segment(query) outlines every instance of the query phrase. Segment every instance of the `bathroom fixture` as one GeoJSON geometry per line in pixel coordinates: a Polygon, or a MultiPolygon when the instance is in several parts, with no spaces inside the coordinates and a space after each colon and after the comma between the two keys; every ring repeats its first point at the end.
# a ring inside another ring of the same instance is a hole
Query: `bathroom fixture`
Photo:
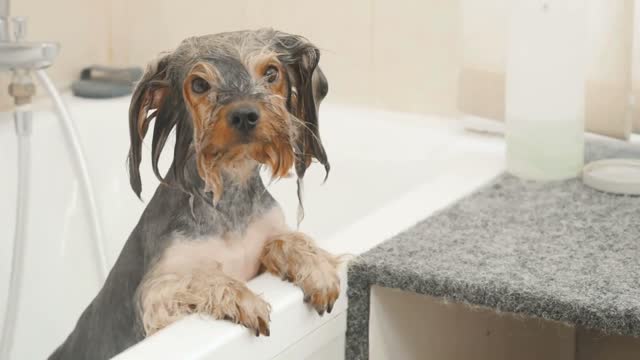
{"type": "Polygon", "coordinates": [[[44,70],[52,64],[59,51],[59,45],[54,42],[26,42],[27,19],[23,17],[8,18],[8,0],[0,0],[0,71],[8,71],[12,74],[8,91],[14,100],[14,118],[18,147],[18,186],[15,229],[8,290],[0,340],[0,358],[6,359],[10,358],[19,304],[22,281],[25,243],[27,239],[26,232],[29,199],[30,141],[33,114],[30,107],[36,88],[32,78],[33,71],[52,97],[59,113],[62,126],[72,153],[82,186],[91,220],[92,234],[94,238],[99,273],[102,281],[106,273],[106,260],[102,246],[102,234],[95,203],[94,195],[90,181],[84,156],[75,127],[56,89],[44,70]],[[13,38],[9,33],[13,29],[13,38]]]}
{"type": "MultiPolygon", "coordinates": [[[[28,69],[33,70],[45,68],[51,66],[54,59],[57,55],[59,47],[56,43],[48,42],[41,43],[19,42],[0,42],[0,54],[3,54],[0,58],[0,71],[11,71],[15,69],[28,69]]],[[[18,22],[13,23],[17,24],[18,22]]]]}
{"type": "Polygon", "coordinates": [[[43,69],[52,65],[54,59],[57,55],[59,50],[59,44],[52,42],[26,42],[27,19],[24,17],[15,17],[11,18],[11,22],[14,32],[14,40],[4,35],[8,33],[9,21],[9,17],[0,17],[0,71],[8,71],[31,70],[43,69]]]}

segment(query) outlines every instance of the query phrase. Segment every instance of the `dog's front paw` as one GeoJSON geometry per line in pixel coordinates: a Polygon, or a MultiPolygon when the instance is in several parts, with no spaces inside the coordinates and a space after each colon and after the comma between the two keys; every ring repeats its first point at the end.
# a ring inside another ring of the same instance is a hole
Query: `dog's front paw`
{"type": "Polygon", "coordinates": [[[293,232],[280,235],[270,240],[265,246],[261,259],[262,264],[267,271],[295,284],[303,289],[304,295],[304,301],[308,303],[321,315],[331,312],[340,292],[340,280],[337,269],[340,263],[340,259],[315,246],[310,238],[301,232],[293,232]]]}
{"type": "Polygon", "coordinates": [[[149,335],[190,314],[204,314],[209,315],[216,319],[233,321],[248,328],[257,335],[269,336],[270,305],[259,296],[254,293],[242,282],[227,276],[219,270],[219,266],[213,265],[195,270],[188,276],[176,276],[172,274],[159,274],[151,273],[143,284],[140,291],[141,318],[146,334],[149,335]]]}
{"type": "Polygon", "coordinates": [[[302,288],[304,295],[304,301],[309,304],[321,315],[331,312],[340,292],[340,280],[334,263],[328,259],[323,259],[321,254],[314,260],[316,260],[308,275],[297,284],[302,288]]]}
{"type": "Polygon", "coordinates": [[[238,284],[241,286],[235,286],[227,289],[226,293],[222,295],[218,306],[214,307],[213,315],[217,318],[231,321],[242,325],[254,332],[256,336],[262,335],[266,336],[270,335],[269,325],[270,317],[270,305],[259,296],[255,294],[243,284],[238,284]]]}

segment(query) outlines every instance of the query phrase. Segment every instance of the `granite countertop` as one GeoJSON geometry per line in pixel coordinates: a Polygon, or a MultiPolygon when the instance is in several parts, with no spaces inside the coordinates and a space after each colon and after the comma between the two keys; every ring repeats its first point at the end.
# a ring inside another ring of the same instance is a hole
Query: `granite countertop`
{"type": "MultiPolygon", "coordinates": [[[[609,333],[640,336],[640,197],[611,195],[588,188],[579,179],[542,183],[526,182],[505,173],[485,187],[365,253],[351,264],[349,269],[347,359],[363,359],[368,357],[369,294],[371,286],[378,285],[491,308],[501,312],[508,312],[564,322],[609,333]]],[[[611,140],[600,140],[587,143],[586,161],[615,157],[640,158],[640,146],[611,140]]]]}

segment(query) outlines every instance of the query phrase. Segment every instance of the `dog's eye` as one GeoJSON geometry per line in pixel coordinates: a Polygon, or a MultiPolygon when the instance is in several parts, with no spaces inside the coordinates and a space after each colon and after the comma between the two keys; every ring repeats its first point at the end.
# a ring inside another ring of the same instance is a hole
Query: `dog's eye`
{"type": "Polygon", "coordinates": [[[265,80],[269,83],[273,83],[277,81],[278,80],[279,72],[276,66],[269,66],[266,70],[264,74],[264,76],[265,80]]]}
{"type": "Polygon", "coordinates": [[[191,85],[192,91],[198,94],[202,94],[210,89],[210,85],[209,84],[205,79],[198,77],[197,77],[192,80],[191,85]]]}

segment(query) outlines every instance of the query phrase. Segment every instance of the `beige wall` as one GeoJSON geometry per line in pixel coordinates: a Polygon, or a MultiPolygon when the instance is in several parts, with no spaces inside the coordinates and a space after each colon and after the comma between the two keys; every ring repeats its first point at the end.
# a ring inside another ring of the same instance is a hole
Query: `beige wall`
{"type": "MultiPolygon", "coordinates": [[[[628,98],[631,92],[631,80],[634,0],[588,0],[586,4],[588,9],[587,22],[588,34],[586,100],[586,126],[588,130],[605,135],[627,139],[630,133],[630,124],[628,116],[628,98]]],[[[509,0],[462,0],[462,35],[463,61],[460,79],[458,103],[462,112],[484,117],[503,121],[505,110],[505,74],[506,66],[509,0]]],[[[640,64],[640,57],[637,57],[636,65],[640,64]]]]}
{"type": "MultiPolygon", "coordinates": [[[[508,8],[509,0],[349,0],[308,1],[304,0],[190,0],[181,2],[169,0],[59,0],[53,1],[13,0],[12,13],[30,17],[29,39],[55,39],[63,45],[60,57],[50,72],[60,87],[67,87],[83,66],[94,63],[125,65],[143,65],[161,51],[173,48],[186,36],[247,28],[269,26],[305,35],[323,50],[322,65],[328,75],[331,87],[330,101],[362,104],[395,110],[455,115],[459,106],[488,117],[500,117],[503,111],[500,101],[504,96],[504,77],[508,8]]],[[[603,7],[609,0],[589,0],[595,5],[591,18],[600,18],[600,31],[593,34],[600,46],[591,50],[590,76],[606,88],[613,86],[608,79],[626,88],[629,70],[628,61],[614,54],[626,54],[623,48],[631,40],[627,37],[613,37],[607,31],[621,28],[609,26],[630,9],[632,0],[617,1],[615,6],[603,7]]],[[[3,90],[0,97],[0,108],[6,108],[10,100],[3,90]]],[[[6,90],[7,78],[0,75],[0,88],[6,90]]],[[[634,66],[640,65],[637,47],[634,66]]],[[[636,92],[640,88],[636,70],[636,92]]],[[[618,95],[613,101],[624,101],[618,95]]]]}
{"type": "MultiPolygon", "coordinates": [[[[454,115],[456,111],[457,80],[460,56],[460,2],[448,0],[349,0],[304,1],[300,0],[244,0],[240,1],[206,0],[175,1],[169,0],[59,0],[55,1],[15,0],[12,13],[29,15],[31,22],[30,39],[52,39],[62,42],[63,50],[51,73],[61,87],[67,87],[85,64],[100,63],[123,65],[143,65],[161,51],[173,48],[184,38],[193,35],[267,26],[305,35],[323,50],[321,64],[330,81],[330,101],[363,104],[389,109],[454,115]]],[[[10,99],[3,94],[0,102],[5,108],[10,99]]],[[[6,87],[6,79],[0,86],[6,87]]]]}
{"type": "MultiPolygon", "coordinates": [[[[109,6],[107,1],[99,0],[57,0],[53,1],[29,0],[11,0],[11,15],[25,15],[29,18],[28,31],[28,40],[53,40],[62,44],[60,55],[56,62],[49,72],[56,84],[61,87],[68,87],[72,80],[77,77],[82,67],[94,63],[105,63],[109,61],[108,50],[108,12],[109,6]]],[[[8,80],[8,74],[0,74],[0,109],[7,108],[11,101],[6,91],[8,80]]]]}
{"type": "Polygon", "coordinates": [[[632,64],[633,24],[634,0],[618,0],[614,2],[607,0],[588,0],[589,8],[588,18],[590,46],[587,53],[588,63],[586,98],[586,116],[587,126],[596,133],[627,139],[631,132],[631,119],[629,115],[629,98],[631,94],[632,64]]]}
{"type": "Polygon", "coordinates": [[[458,92],[458,107],[461,111],[485,118],[500,120],[504,119],[505,105],[504,101],[506,82],[505,76],[507,45],[509,5],[509,0],[461,0],[461,34],[462,60],[458,92]]]}
{"type": "Polygon", "coordinates": [[[460,0],[461,8],[462,46],[464,50],[462,55],[464,65],[477,69],[494,72],[502,72],[506,66],[506,52],[508,28],[509,0],[460,0]]]}
{"type": "Polygon", "coordinates": [[[112,9],[113,59],[117,64],[143,64],[162,50],[171,49],[187,36],[246,28],[272,27],[306,36],[323,50],[321,64],[330,80],[330,97],[332,101],[366,104],[397,110],[440,113],[450,116],[456,112],[455,101],[459,60],[459,2],[447,0],[408,1],[372,0],[337,0],[315,1],[286,0],[256,1],[198,0],[181,2],[166,0],[125,1],[116,0],[112,9]]]}

